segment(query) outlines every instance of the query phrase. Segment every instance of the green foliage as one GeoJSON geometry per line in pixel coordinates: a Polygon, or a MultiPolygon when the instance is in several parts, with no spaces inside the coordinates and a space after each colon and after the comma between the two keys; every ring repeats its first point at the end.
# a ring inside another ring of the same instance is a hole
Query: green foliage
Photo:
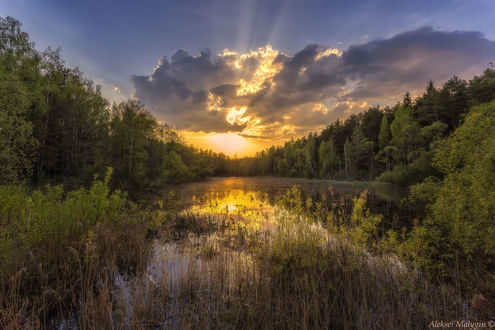
{"type": "Polygon", "coordinates": [[[468,93],[470,98],[469,105],[478,105],[484,103],[490,102],[493,98],[495,94],[495,69],[493,63],[491,63],[490,67],[485,70],[482,75],[476,76],[470,81],[468,89],[468,93]]]}
{"type": "Polygon", "coordinates": [[[202,151],[186,146],[177,132],[166,125],[159,125],[155,118],[137,101],[130,100],[111,107],[109,101],[102,97],[100,87],[95,85],[78,70],[65,67],[59,50],[48,49],[41,53],[36,51],[27,34],[21,30],[21,23],[10,17],[0,18],[0,163],[2,170],[0,174],[0,184],[28,180],[32,180],[39,184],[45,180],[70,182],[75,187],[91,183],[93,173],[103,174],[108,166],[114,167],[113,185],[127,188],[158,188],[167,183],[187,181],[225,171],[225,156],[202,151]]]}
{"type": "Polygon", "coordinates": [[[427,85],[426,90],[422,97],[418,98],[415,103],[416,103],[416,110],[415,114],[418,121],[421,125],[427,125],[439,120],[439,115],[436,111],[435,104],[436,100],[438,97],[438,92],[435,88],[433,83],[434,82],[430,80],[427,85]]]}
{"type": "Polygon", "coordinates": [[[351,226],[348,230],[352,242],[360,246],[371,249],[375,248],[378,238],[378,226],[382,220],[382,216],[378,215],[372,215],[366,205],[366,201],[367,191],[364,191],[359,198],[353,198],[353,209],[351,217],[351,226]]]}
{"type": "Polygon", "coordinates": [[[284,193],[277,201],[280,206],[291,211],[292,212],[299,215],[303,215],[307,213],[307,211],[303,202],[303,199],[300,187],[298,185],[294,185],[284,193]]]}
{"type": "Polygon", "coordinates": [[[493,222],[495,213],[495,193],[493,188],[495,184],[495,101],[471,109],[464,122],[439,148],[433,163],[445,176],[441,183],[430,180],[412,189],[415,195],[423,196],[433,194],[428,216],[412,235],[411,244],[417,247],[416,253],[418,263],[426,269],[433,276],[438,276],[453,281],[458,275],[462,281],[471,285],[483,285],[483,281],[488,278],[495,264],[495,244],[493,238],[495,234],[495,226],[493,222]]]}
{"type": "MultiPolygon", "coordinates": [[[[406,186],[416,183],[429,176],[438,176],[438,172],[432,165],[432,159],[435,154],[436,147],[440,144],[445,132],[447,129],[447,124],[437,121],[428,126],[423,127],[419,130],[415,123],[413,124],[414,128],[414,140],[410,145],[415,145],[418,147],[409,147],[412,151],[407,154],[407,163],[401,160],[396,158],[396,164],[392,171],[382,173],[378,180],[406,186]]],[[[408,142],[405,142],[385,149],[384,153],[389,153],[397,157],[401,154],[400,150],[407,149],[408,142]]],[[[402,141],[408,140],[406,139],[399,139],[402,141]]],[[[383,158],[383,153],[379,154],[383,158]]]]}
{"type": "Polygon", "coordinates": [[[193,180],[210,175],[228,174],[241,175],[275,175],[314,178],[351,179],[371,179],[378,177],[383,180],[406,185],[418,182],[430,175],[440,176],[430,163],[438,140],[459,126],[468,110],[468,106],[490,101],[494,98],[495,74],[492,66],[468,82],[454,76],[440,88],[435,88],[432,81],[428,83],[425,93],[413,101],[409,93],[394,107],[372,107],[361,113],[352,115],[344,121],[338,120],[331,124],[319,134],[311,133],[306,137],[286,142],[284,146],[274,146],[252,157],[229,159],[223,155],[194,149],[186,146],[177,132],[165,125],[161,125],[136,101],[127,101],[110,108],[109,102],[101,96],[100,88],[87,79],[76,69],[66,68],[58,50],[48,49],[41,53],[36,51],[27,34],[22,31],[20,23],[9,16],[0,20],[0,103],[2,131],[0,135],[0,161],[5,169],[0,179],[2,183],[33,179],[40,184],[44,179],[72,182],[76,185],[89,184],[93,173],[104,173],[106,166],[115,167],[114,184],[125,188],[157,188],[166,183],[193,180]],[[12,143],[12,136],[20,137],[12,143]]]}
{"type": "Polygon", "coordinates": [[[26,114],[29,103],[27,96],[27,92],[25,88],[16,76],[9,74],[0,74],[0,169],[0,182],[16,182],[27,177],[31,174],[34,159],[37,146],[37,142],[33,136],[32,124],[26,120],[26,114]]]}
{"type": "Polygon", "coordinates": [[[441,144],[441,139],[457,128],[462,122],[470,106],[493,100],[495,96],[495,71],[492,64],[482,75],[474,77],[471,81],[467,82],[455,76],[439,88],[435,87],[433,81],[429,81],[423,94],[413,100],[410,94],[406,93],[402,101],[393,107],[382,108],[374,106],[361,113],[352,115],[344,121],[338,120],[332,123],[319,134],[311,133],[305,137],[287,142],[282,147],[272,147],[254,156],[235,161],[236,166],[243,167],[243,175],[278,175],[296,177],[313,177],[343,179],[371,179],[378,178],[383,181],[404,185],[416,184],[429,176],[441,177],[440,173],[432,165],[436,145],[441,144]],[[277,166],[281,159],[286,161],[289,169],[277,166]]]}
{"type": "Polygon", "coordinates": [[[164,159],[163,164],[163,170],[164,176],[167,182],[175,183],[180,182],[187,180],[188,172],[188,168],[184,163],[180,155],[178,155],[175,151],[171,151],[164,159]]]}
{"type": "Polygon", "coordinates": [[[351,139],[351,143],[347,151],[349,154],[349,168],[351,176],[356,179],[365,177],[366,173],[370,173],[371,179],[374,175],[372,166],[373,162],[373,142],[368,140],[364,135],[362,131],[359,127],[356,127],[353,132],[351,139]],[[359,173],[361,168],[364,173],[359,173]],[[370,169],[366,169],[367,166],[370,166],[370,169]]]}
{"type": "Polygon", "coordinates": [[[269,261],[270,269],[277,277],[284,277],[290,274],[303,274],[309,270],[318,267],[324,267],[328,262],[322,253],[321,246],[325,241],[325,237],[322,232],[315,230],[307,223],[294,221],[288,214],[279,216],[280,223],[268,249],[266,257],[269,261]]]}
{"type": "Polygon", "coordinates": [[[390,127],[387,116],[383,116],[383,118],[381,122],[379,134],[378,139],[378,144],[380,149],[384,149],[389,145],[390,141],[390,127]]]}
{"type": "Polygon", "coordinates": [[[338,161],[339,161],[335,146],[332,139],[328,142],[324,141],[321,142],[318,152],[318,156],[320,172],[319,173],[321,178],[330,178],[335,177],[336,173],[336,169],[338,166],[338,161]]]}
{"type": "Polygon", "coordinates": [[[137,101],[130,100],[115,106],[112,110],[111,128],[113,133],[111,139],[113,162],[116,166],[117,178],[128,180],[133,184],[139,185],[139,183],[147,182],[148,178],[146,171],[146,165],[150,156],[150,152],[149,148],[151,144],[157,124],[155,120],[147,110],[137,101]]]}
{"type": "Polygon", "coordinates": [[[469,102],[467,88],[467,82],[458,78],[456,75],[444,84],[443,88],[439,91],[434,106],[435,111],[438,115],[438,119],[447,124],[451,130],[455,129],[459,124],[462,118],[463,114],[469,110],[468,105],[469,102]]]}
{"type": "MultiPolygon", "coordinates": [[[[47,255],[45,262],[51,262],[48,256],[55,258],[63,254],[63,250],[58,251],[53,249],[62,249],[70,242],[78,242],[82,244],[91,230],[98,224],[115,224],[120,222],[125,213],[124,204],[126,195],[118,191],[110,192],[109,183],[112,172],[110,168],[104,181],[95,180],[89,189],[82,188],[64,195],[64,190],[62,186],[47,186],[42,190],[36,190],[32,193],[23,185],[6,185],[0,186],[0,223],[2,248],[0,252],[2,260],[13,262],[18,258],[22,258],[33,249],[45,251],[47,255]]],[[[3,262],[1,271],[8,271],[10,262],[3,262]]]]}
{"type": "Polygon", "coordinates": [[[279,159],[277,163],[277,166],[279,174],[284,175],[284,176],[287,175],[287,170],[288,172],[289,167],[288,163],[286,159],[279,159]]]}
{"type": "Polygon", "coordinates": [[[418,144],[417,138],[419,137],[420,127],[414,118],[414,110],[411,108],[402,107],[398,108],[394,114],[395,118],[390,127],[392,135],[392,144],[397,148],[397,152],[394,156],[396,161],[406,163],[411,161],[412,155],[418,144]]]}

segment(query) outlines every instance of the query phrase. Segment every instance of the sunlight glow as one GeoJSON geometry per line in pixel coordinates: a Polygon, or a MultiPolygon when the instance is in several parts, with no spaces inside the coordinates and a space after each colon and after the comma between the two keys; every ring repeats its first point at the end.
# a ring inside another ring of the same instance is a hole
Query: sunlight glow
{"type": "Polygon", "coordinates": [[[317,54],[317,55],[315,58],[316,62],[317,61],[324,57],[327,57],[333,54],[333,55],[340,56],[338,57],[342,56],[342,52],[339,49],[335,48],[328,48],[323,51],[317,54]]]}
{"type": "Polygon", "coordinates": [[[242,134],[252,136],[260,136],[261,132],[264,127],[265,126],[260,124],[261,120],[257,118],[252,119],[249,117],[245,117],[250,119],[247,123],[247,126],[243,129],[242,134]]]}
{"type": "Polygon", "coordinates": [[[229,132],[227,133],[218,133],[211,135],[208,139],[211,144],[215,150],[219,151],[231,156],[245,153],[249,146],[249,141],[245,138],[235,133],[229,132]]]}
{"type": "Polygon", "coordinates": [[[245,113],[247,108],[245,107],[241,107],[238,111],[236,107],[232,107],[228,112],[226,118],[227,122],[228,122],[232,125],[236,124],[237,123],[239,125],[243,125],[250,120],[251,117],[247,116],[248,117],[243,117],[244,113],[245,113]]]}
{"type": "MultiPolygon", "coordinates": [[[[299,132],[300,128],[291,124],[292,114],[287,112],[281,116],[282,121],[272,124],[264,122],[261,117],[256,115],[256,109],[251,109],[250,103],[246,102],[252,96],[272,88],[276,84],[275,77],[283,69],[283,61],[274,61],[279,56],[287,56],[267,43],[267,45],[254,50],[241,52],[225,49],[218,55],[227,66],[232,70],[233,74],[230,84],[236,86],[235,93],[237,97],[229,96],[210,90],[207,97],[206,110],[210,112],[219,112],[232,127],[232,131],[228,133],[206,132],[186,132],[186,140],[196,146],[205,149],[210,149],[231,156],[236,155],[240,157],[253,154],[272,144],[282,143],[299,132]]],[[[358,109],[361,105],[349,101],[345,104],[339,103],[330,105],[319,102],[314,102],[308,110],[325,115],[329,114],[336,106],[347,105],[358,109]]],[[[342,52],[336,48],[322,47],[317,48],[314,60],[318,61],[332,56],[342,56],[342,52]]],[[[303,74],[307,68],[303,66],[298,74],[303,74]]],[[[342,89],[341,93],[348,92],[342,89]]]]}
{"type": "Polygon", "coordinates": [[[259,63],[255,71],[250,79],[240,79],[239,83],[240,85],[236,92],[238,96],[254,94],[267,86],[267,82],[273,84],[272,78],[281,70],[282,66],[274,63],[275,58],[279,55],[278,50],[274,49],[269,44],[265,47],[261,47],[256,51],[251,51],[248,53],[240,55],[241,65],[235,62],[234,63],[236,68],[242,67],[243,63],[248,61],[253,58],[257,59],[259,63]]]}
{"type": "Polygon", "coordinates": [[[313,111],[316,112],[320,112],[326,115],[328,113],[329,109],[322,103],[318,103],[313,107],[313,111]]]}
{"type": "Polygon", "coordinates": [[[243,133],[236,133],[232,132],[226,133],[222,133],[210,132],[212,133],[188,131],[186,130],[181,132],[185,142],[203,150],[211,150],[215,152],[221,152],[229,156],[237,155],[239,157],[250,156],[273,145],[281,145],[288,140],[275,138],[274,139],[258,138],[249,133],[250,131],[248,126],[243,130],[243,133]]]}
{"type": "Polygon", "coordinates": [[[247,231],[257,231],[266,226],[271,221],[275,220],[274,215],[275,209],[262,195],[257,192],[233,188],[227,185],[224,191],[220,191],[216,193],[212,193],[209,197],[208,202],[201,202],[201,199],[197,199],[199,202],[192,205],[189,211],[198,214],[214,216],[226,216],[230,219],[234,219],[234,222],[237,227],[247,231]]]}

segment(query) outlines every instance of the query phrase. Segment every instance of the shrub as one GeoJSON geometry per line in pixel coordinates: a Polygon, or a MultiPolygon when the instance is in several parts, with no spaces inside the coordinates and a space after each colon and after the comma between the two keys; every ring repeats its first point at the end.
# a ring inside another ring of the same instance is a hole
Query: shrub
{"type": "Polygon", "coordinates": [[[472,108],[466,117],[464,122],[442,145],[434,159],[434,164],[445,176],[443,182],[427,181],[413,190],[416,195],[423,196],[428,192],[433,193],[432,202],[428,205],[429,213],[426,219],[412,232],[410,244],[417,248],[415,252],[417,262],[434,278],[451,281],[459,280],[466,286],[476,286],[485,287],[491,284],[495,288],[491,279],[495,265],[495,222],[495,137],[495,101],[472,108]]]}

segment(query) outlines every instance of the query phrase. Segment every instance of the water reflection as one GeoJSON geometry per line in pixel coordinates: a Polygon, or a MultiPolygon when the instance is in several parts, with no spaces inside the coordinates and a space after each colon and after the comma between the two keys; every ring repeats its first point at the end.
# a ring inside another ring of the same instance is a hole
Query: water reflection
{"type": "Polygon", "coordinates": [[[304,205],[313,215],[321,211],[321,218],[325,219],[334,214],[346,218],[351,212],[354,198],[358,197],[363,191],[367,191],[367,206],[373,214],[384,214],[384,222],[392,225],[406,221],[414,216],[413,211],[402,206],[401,199],[406,196],[406,191],[398,187],[370,182],[352,182],[313,180],[286,178],[232,177],[213,178],[200,182],[178,185],[163,192],[161,199],[168,208],[175,208],[178,212],[217,216],[222,216],[234,222],[249,223],[256,226],[272,217],[275,204],[292,186],[297,185],[301,193],[300,197],[304,205]]]}
{"type": "MultiPolygon", "coordinates": [[[[340,219],[351,213],[353,198],[357,197],[364,191],[368,192],[368,207],[375,213],[398,215],[396,211],[405,192],[393,187],[368,183],[355,183],[277,178],[213,178],[202,182],[179,185],[164,191],[156,200],[167,213],[174,208],[172,221],[165,221],[166,225],[176,226],[169,233],[179,236],[159,236],[155,243],[147,269],[139,278],[129,280],[123,277],[116,277],[118,305],[127,319],[132,320],[137,306],[146,306],[158,316],[167,316],[159,326],[165,328],[182,328],[183,310],[203,301],[195,300],[189,301],[192,292],[205,292],[207,310],[212,310],[210,298],[213,292],[219,292],[221,297],[226,291],[228,297],[233,296],[245,283],[244,279],[248,278],[250,283],[268,278],[259,266],[260,256],[265,254],[268,248],[273,248],[272,255],[281,260],[269,265],[280,271],[297,253],[291,254],[291,243],[296,242],[305,248],[299,251],[309,251],[315,246],[319,246],[332,238],[322,224],[333,217],[340,219]],[[320,217],[321,222],[312,223],[298,220],[307,218],[307,214],[311,219],[320,217]],[[303,210],[303,217],[293,214],[303,210]],[[295,184],[299,188],[291,189],[295,184]]],[[[308,258],[304,255],[304,262],[313,262],[315,254],[310,253],[308,258]]],[[[258,283],[270,283],[265,280],[258,283]]]]}

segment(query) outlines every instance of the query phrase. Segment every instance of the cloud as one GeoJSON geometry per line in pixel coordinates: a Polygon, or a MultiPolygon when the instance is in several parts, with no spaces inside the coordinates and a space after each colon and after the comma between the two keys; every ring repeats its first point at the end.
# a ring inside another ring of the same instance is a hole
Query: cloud
{"type": "Polygon", "coordinates": [[[163,56],[150,76],[133,76],[134,96],[142,101],[159,119],[186,130],[200,132],[236,132],[247,137],[264,137],[284,138],[303,134],[324,127],[333,120],[363,110],[371,104],[394,104],[407,90],[413,94],[421,92],[428,80],[433,79],[438,83],[446,80],[455,74],[461,77],[468,78],[478,73],[495,59],[495,42],[487,39],[480,33],[465,31],[441,32],[427,26],[419,29],[402,33],[387,39],[371,41],[354,45],[343,51],[323,45],[312,44],[293,55],[288,55],[268,46],[242,54],[228,49],[215,56],[206,50],[194,56],[181,49],[169,60],[163,56]]]}
{"type": "Polygon", "coordinates": [[[424,27],[419,29],[399,34],[389,39],[372,41],[368,43],[350,47],[343,55],[342,70],[348,81],[353,81],[355,85],[348,98],[392,101],[407,91],[420,91],[431,78],[440,83],[456,74],[468,78],[478,73],[495,59],[495,42],[486,39],[481,33],[461,31],[447,32],[437,31],[430,27],[424,27]]]}

